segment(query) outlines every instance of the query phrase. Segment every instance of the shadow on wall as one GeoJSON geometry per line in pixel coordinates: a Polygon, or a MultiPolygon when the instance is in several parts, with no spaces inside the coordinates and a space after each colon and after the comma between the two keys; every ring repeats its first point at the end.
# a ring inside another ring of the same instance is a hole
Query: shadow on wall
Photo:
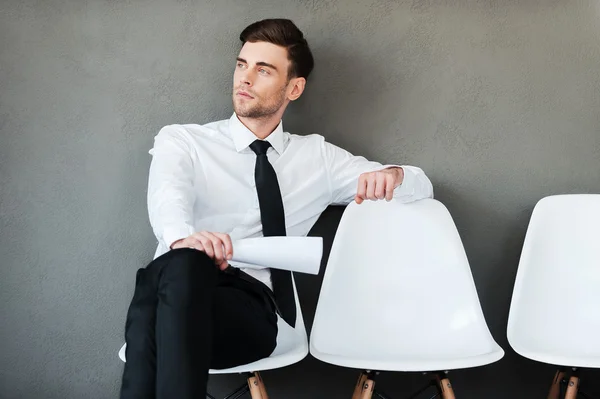
{"type": "Polygon", "coordinates": [[[386,79],[386,72],[383,65],[379,65],[366,58],[356,57],[356,52],[351,48],[344,48],[341,42],[336,44],[329,44],[325,47],[312,48],[315,60],[315,67],[309,78],[303,95],[296,101],[290,105],[284,117],[287,131],[298,134],[306,134],[317,133],[323,135],[327,140],[356,154],[372,158],[364,150],[364,145],[373,143],[373,132],[390,133],[372,125],[373,117],[381,110],[386,110],[389,106],[377,88],[383,88],[390,83],[386,79]],[[314,131],[315,125],[321,131],[314,131]]]}

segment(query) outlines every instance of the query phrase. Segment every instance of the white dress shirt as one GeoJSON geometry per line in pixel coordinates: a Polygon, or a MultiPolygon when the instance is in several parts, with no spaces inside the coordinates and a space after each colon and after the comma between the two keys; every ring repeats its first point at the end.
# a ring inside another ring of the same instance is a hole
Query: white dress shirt
{"type": "MultiPolygon", "coordinates": [[[[168,251],[172,243],[199,231],[228,233],[232,240],[262,236],[262,229],[258,199],[254,179],[256,156],[249,146],[257,137],[241,123],[235,112],[230,119],[204,124],[167,125],[155,137],[149,174],[148,199],[149,220],[159,243],[154,258],[168,251]]],[[[324,140],[323,136],[315,134],[304,136],[284,132],[281,122],[266,139],[272,145],[267,155],[277,174],[284,206],[287,236],[306,236],[323,211],[331,204],[348,204],[355,198],[360,174],[398,165],[383,165],[353,154],[324,140]]],[[[430,181],[420,168],[412,166],[401,166],[404,170],[404,182],[393,191],[396,199],[407,202],[433,196],[433,189],[430,181]]],[[[272,288],[269,269],[240,268],[272,288]]]]}

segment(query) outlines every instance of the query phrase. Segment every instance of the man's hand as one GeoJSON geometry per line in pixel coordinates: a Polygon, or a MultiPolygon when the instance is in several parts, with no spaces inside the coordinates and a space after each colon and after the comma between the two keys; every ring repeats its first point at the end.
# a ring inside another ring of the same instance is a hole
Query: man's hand
{"type": "Polygon", "coordinates": [[[171,245],[171,249],[184,248],[193,248],[206,253],[209,257],[213,259],[218,267],[222,270],[226,269],[228,266],[228,260],[232,259],[233,250],[231,238],[228,234],[202,231],[193,234],[186,238],[176,241],[171,245]]]}
{"type": "Polygon", "coordinates": [[[393,197],[393,190],[403,182],[404,176],[404,170],[399,167],[393,167],[374,172],[364,173],[360,175],[355,200],[357,204],[361,204],[365,199],[372,200],[380,200],[385,198],[389,202],[393,197]]]}

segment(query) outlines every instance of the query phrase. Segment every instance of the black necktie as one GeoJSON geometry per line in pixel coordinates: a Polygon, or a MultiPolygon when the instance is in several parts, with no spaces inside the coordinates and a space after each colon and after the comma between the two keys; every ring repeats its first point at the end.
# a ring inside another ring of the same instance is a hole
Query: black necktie
{"type": "MultiPolygon", "coordinates": [[[[273,167],[267,157],[267,151],[270,147],[270,143],[266,141],[256,140],[249,146],[257,155],[255,167],[255,179],[263,230],[263,236],[286,236],[285,217],[283,203],[276,173],[273,167]]],[[[292,281],[291,272],[279,269],[271,269],[271,275],[274,295],[281,313],[281,317],[289,324],[295,328],[296,314],[296,309],[292,281]]]]}

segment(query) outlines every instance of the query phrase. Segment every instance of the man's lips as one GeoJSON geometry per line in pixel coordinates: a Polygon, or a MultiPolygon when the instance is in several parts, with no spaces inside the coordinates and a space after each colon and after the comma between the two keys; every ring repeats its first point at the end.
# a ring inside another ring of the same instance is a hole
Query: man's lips
{"type": "Polygon", "coordinates": [[[244,91],[238,91],[237,94],[239,96],[250,99],[251,99],[255,98],[248,93],[244,91]]]}

